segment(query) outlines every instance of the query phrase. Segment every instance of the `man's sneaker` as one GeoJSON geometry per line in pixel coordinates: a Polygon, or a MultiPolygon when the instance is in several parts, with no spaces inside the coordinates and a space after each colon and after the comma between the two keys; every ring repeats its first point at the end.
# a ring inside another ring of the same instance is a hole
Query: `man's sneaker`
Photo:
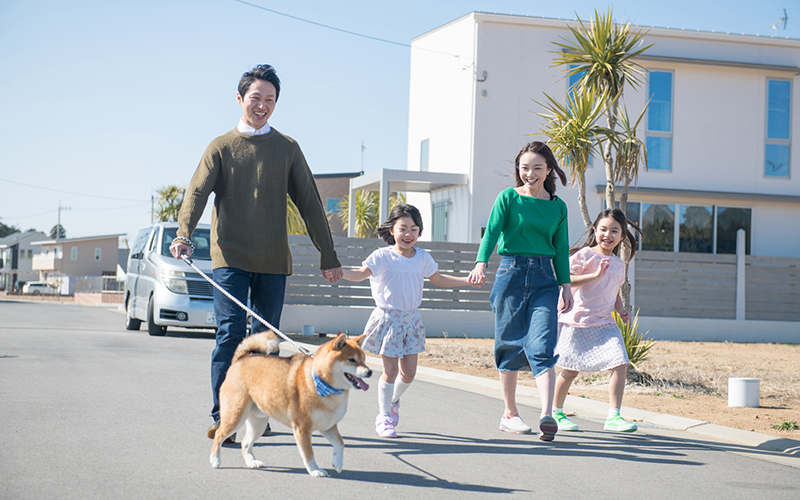
{"type": "Polygon", "coordinates": [[[638,428],[636,424],[625,420],[618,414],[607,418],[605,422],[604,429],[608,431],[625,432],[635,432],[638,428]]]}
{"type": "MultiPolygon", "coordinates": [[[[207,433],[207,437],[213,440],[215,437],[216,432],[219,427],[219,423],[214,423],[208,428],[207,433]]],[[[235,432],[222,443],[225,444],[235,443],[236,435],[235,432]]]]}
{"type": "Polygon", "coordinates": [[[392,420],[393,427],[397,427],[399,423],[399,412],[400,402],[399,400],[396,402],[392,402],[391,405],[391,411],[390,415],[392,420]]]}
{"type": "Polygon", "coordinates": [[[553,416],[557,423],[558,430],[563,431],[576,431],[579,429],[578,425],[574,423],[568,419],[564,412],[556,412],[553,416]]]}
{"type": "Polygon", "coordinates": [[[539,424],[540,433],[539,438],[540,440],[549,442],[554,440],[555,435],[559,429],[558,425],[556,421],[553,417],[549,416],[545,416],[540,419],[539,424]]]}
{"type": "Polygon", "coordinates": [[[530,434],[533,430],[527,425],[526,425],[519,415],[517,415],[510,417],[502,417],[498,428],[502,431],[515,434],[530,434]]]}
{"type": "Polygon", "coordinates": [[[397,436],[394,425],[392,424],[392,416],[381,413],[376,418],[376,431],[380,437],[387,438],[396,438],[397,436]]]}

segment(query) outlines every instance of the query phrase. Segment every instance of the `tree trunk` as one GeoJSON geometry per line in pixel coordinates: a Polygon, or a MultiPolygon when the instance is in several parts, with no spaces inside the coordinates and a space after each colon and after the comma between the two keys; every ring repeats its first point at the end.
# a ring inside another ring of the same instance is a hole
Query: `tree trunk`
{"type": "Polygon", "coordinates": [[[592,227],[592,221],[589,215],[588,208],[586,202],[586,185],[585,176],[582,174],[579,175],[578,190],[578,201],[582,219],[587,230],[592,227]]]}
{"type": "MultiPolygon", "coordinates": [[[[628,311],[632,311],[633,306],[632,306],[630,298],[631,286],[628,276],[629,266],[629,261],[631,253],[626,245],[622,245],[620,249],[620,257],[623,261],[625,265],[624,274],[624,281],[620,289],[620,294],[624,308],[628,311]]],[[[627,218],[627,206],[628,190],[631,179],[626,174],[625,182],[620,194],[620,198],[619,207],[627,218]]]]}
{"type": "MultiPolygon", "coordinates": [[[[615,180],[614,159],[611,153],[611,141],[606,141],[604,149],[604,161],[606,177],[606,188],[605,192],[606,208],[614,208],[615,204],[615,180]]],[[[615,130],[618,105],[618,100],[615,101],[607,112],[607,121],[608,127],[612,132],[615,130]]]]}

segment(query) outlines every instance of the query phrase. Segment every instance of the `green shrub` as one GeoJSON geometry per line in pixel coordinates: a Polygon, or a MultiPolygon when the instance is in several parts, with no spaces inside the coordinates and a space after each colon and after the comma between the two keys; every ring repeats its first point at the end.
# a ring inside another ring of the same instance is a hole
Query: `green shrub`
{"type": "Polygon", "coordinates": [[[639,311],[635,314],[626,325],[622,320],[620,316],[615,312],[612,313],[617,325],[620,329],[625,343],[626,350],[632,366],[635,370],[639,371],[639,364],[647,360],[649,350],[655,345],[655,341],[651,339],[645,339],[644,336],[647,332],[643,335],[639,333],[639,327],[638,318],[639,311]]]}
{"type": "Polygon", "coordinates": [[[778,430],[797,430],[799,429],[798,425],[796,421],[785,421],[781,424],[778,424],[772,425],[772,428],[778,430]]]}

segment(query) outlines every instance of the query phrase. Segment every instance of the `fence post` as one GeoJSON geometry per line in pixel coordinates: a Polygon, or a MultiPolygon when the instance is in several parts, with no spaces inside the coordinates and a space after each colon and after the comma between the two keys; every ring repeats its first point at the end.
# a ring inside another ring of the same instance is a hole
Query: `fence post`
{"type": "Polygon", "coordinates": [[[746,308],[745,293],[746,278],[745,273],[745,230],[740,228],[737,232],[737,243],[736,250],[737,260],[736,283],[736,305],[735,320],[745,320],[745,312],[746,308]]]}

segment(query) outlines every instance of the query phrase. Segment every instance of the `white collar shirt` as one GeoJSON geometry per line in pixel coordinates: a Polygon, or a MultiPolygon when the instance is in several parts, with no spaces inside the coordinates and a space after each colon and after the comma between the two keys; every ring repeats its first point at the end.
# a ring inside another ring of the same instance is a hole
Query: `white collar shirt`
{"type": "Polygon", "coordinates": [[[261,129],[256,129],[246,124],[241,117],[237,126],[237,130],[242,133],[255,136],[262,135],[269,133],[271,130],[270,124],[266,123],[261,129]]]}

